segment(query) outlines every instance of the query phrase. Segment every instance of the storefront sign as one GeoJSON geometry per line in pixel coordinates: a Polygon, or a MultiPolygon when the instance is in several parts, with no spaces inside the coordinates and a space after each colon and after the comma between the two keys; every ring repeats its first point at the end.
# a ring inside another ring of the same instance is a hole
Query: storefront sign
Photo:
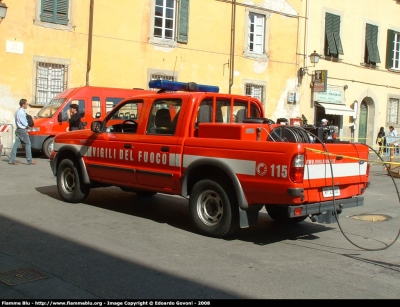
{"type": "Polygon", "coordinates": [[[314,92],[325,92],[327,89],[327,70],[318,70],[314,71],[314,77],[313,88],[314,92]]]}
{"type": "Polygon", "coordinates": [[[326,90],[328,91],[314,93],[314,101],[316,101],[326,103],[335,103],[339,104],[343,103],[342,98],[343,91],[342,93],[342,91],[326,90]]]}

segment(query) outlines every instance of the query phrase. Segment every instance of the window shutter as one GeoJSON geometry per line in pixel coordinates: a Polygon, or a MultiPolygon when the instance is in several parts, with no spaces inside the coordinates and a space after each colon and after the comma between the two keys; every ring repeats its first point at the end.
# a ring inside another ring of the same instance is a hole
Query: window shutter
{"type": "Polygon", "coordinates": [[[177,41],[181,43],[188,43],[188,33],[189,13],[189,0],[180,0],[179,10],[178,17],[179,18],[178,29],[177,41]]]}
{"type": "Polygon", "coordinates": [[[57,3],[57,8],[56,12],[57,16],[57,22],[63,24],[67,25],[68,23],[68,14],[69,0],[58,0],[57,3]]]}
{"type": "Polygon", "coordinates": [[[387,41],[386,60],[386,67],[387,69],[391,69],[393,67],[394,49],[394,43],[395,31],[390,29],[388,29],[387,36],[387,41]]]}
{"type": "Polygon", "coordinates": [[[380,59],[379,52],[377,44],[377,41],[378,27],[370,24],[366,24],[366,41],[369,59],[371,62],[380,63],[380,59]]]}
{"type": "Polygon", "coordinates": [[[329,13],[326,13],[325,24],[326,36],[328,44],[330,54],[337,54],[338,51],[337,51],[333,34],[333,15],[329,13]]]}
{"type": "Polygon", "coordinates": [[[337,51],[337,53],[343,55],[343,50],[340,37],[340,16],[334,15],[332,15],[332,28],[336,45],[337,51]]]}
{"type": "Polygon", "coordinates": [[[61,24],[67,25],[68,23],[68,14],[69,0],[41,0],[41,21],[42,21],[61,24]]]}

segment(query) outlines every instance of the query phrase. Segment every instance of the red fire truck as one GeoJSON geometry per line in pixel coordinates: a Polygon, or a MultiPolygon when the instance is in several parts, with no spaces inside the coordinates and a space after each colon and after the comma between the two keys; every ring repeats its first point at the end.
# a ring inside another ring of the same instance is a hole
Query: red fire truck
{"type": "Polygon", "coordinates": [[[369,184],[368,146],[361,144],[336,141],[328,137],[324,140],[304,127],[277,124],[272,120],[265,117],[261,102],[253,97],[219,93],[218,87],[189,83],[153,80],[148,85],[159,90],[150,94],[138,94],[122,101],[102,120],[93,121],[90,129],[59,134],[54,139],[54,148],[50,157],[50,165],[56,178],[59,194],[65,202],[80,203],[88,196],[91,188],[113,186],[118,186],[124,191],[133,192],[141,196],[150,196],[162,193],[187,197],[192,221],[200,233],[214,237],[225,237],[233,234],[241,227],[256,225],[259,211],[264,207],[274,221],[297,223],[309,218],[315,222],[330,223],[336,221],[343,209],[363,205],[364,199],[362,195],[369,184]],[[120,115],[129,113],[128,120],[120,115]]]}

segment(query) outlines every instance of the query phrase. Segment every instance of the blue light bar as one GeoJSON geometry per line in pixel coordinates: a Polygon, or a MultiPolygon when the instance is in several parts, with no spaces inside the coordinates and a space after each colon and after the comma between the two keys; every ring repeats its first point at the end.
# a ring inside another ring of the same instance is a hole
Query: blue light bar
{"type": "Polygon", "coordinates": [[[165,80],[152,80],[150,81],[149,82],[149,88],[158,89],[165,91],[178,91],[201,92],[213,92],[218,93],[219,91],[219,86],[203,85],[197,84],[193,82],[189,82],[189,83],[173,81],[165,80]]]}

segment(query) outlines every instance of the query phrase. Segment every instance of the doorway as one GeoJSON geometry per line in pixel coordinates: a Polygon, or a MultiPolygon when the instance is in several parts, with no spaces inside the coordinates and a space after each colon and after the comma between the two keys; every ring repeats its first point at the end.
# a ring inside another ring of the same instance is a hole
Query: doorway
{"type": "Polygon", "coordinates": [[[358,142],[366,144],[367,138],[367,128],[368,112],[368,108],[366,102],[363,100],[360,106],[359,128],[358,141],[358,142]]]}

